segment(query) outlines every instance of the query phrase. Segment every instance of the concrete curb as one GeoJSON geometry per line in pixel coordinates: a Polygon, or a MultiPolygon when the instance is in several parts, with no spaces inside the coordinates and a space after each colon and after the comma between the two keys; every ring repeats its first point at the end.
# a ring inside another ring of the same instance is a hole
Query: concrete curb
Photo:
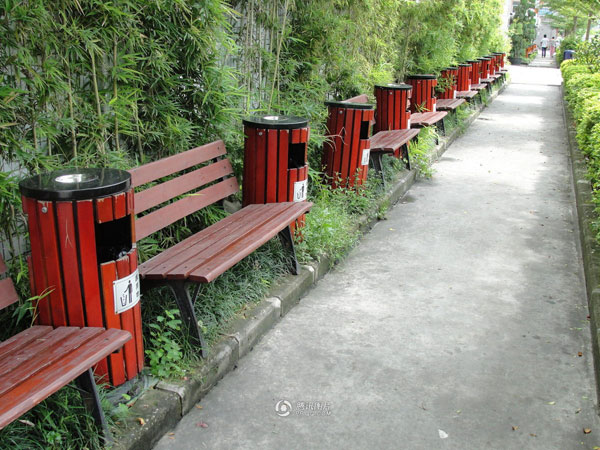
{"type": "Polygon", "coordinates": [[[592,191],[591,184],[587,176],[587,166],[583,155],[577,144],[574,120],[564,98],[564,90],[561,84],[561,91],[563,95],[563,116],[568,137],[568,143],[572,174],[572,180],[576,202],[575,206],[579,228],[580,249],[583,263],[590,320],[590,327],[592,342],[592,348],[597,397],[600,404],[600,272],[600,245],[596,239],[592,226],[592,222],[596,218],[595,207],[592,200],[592,191]]]}
{"type": "MultiPolygon", "coordinates": [[[[318,262],[314,262],[302,267],[299,275],[287,275],[276,282],[271,288],[267,297],[257,304],[249,306],[243,315],[232,320],[222,340],[211,348],[209,356],[189,377],[182,381],[159,382],[156,387],[145,392],[131,408],[128,418],[123,421],[115,434],[115,443],[112,448],[116,450],[148,450],[205,396],[208,391],[215,385],[230,371],[236,369],[238,360],[252,350],[266,332],[270,329],[299,302],[302,297],[330,270],[332,263],[329,258],[323,258],[318,262]]],[[[413,169],[402,173],[400,177],[379,201],[379,206],[396,204],[414,183],[418,176],[417,170],[413,169]]],[[[437,160],[446,150],[479,115],[486,105],[481,104],[465,122],[466,127],[457,127],[432,150],[432,161],[437,160]]],[[[371,218],[364,216],[358,220],[357,227],[363,234],[369,231],[379,219],[376,217],[371,218]]],[[[507,87],[506,83],[490,97],[489,102],[493,100],[507,87]]]]}

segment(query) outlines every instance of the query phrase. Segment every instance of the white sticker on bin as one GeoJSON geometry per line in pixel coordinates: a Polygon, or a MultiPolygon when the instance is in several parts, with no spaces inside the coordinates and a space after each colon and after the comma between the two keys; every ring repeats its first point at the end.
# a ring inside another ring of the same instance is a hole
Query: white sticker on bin
{"type": "Polygon", "coordinates": [[[361,165],[364,166],[368,165],[369,163],[370,149],[364,149],[362,153],[361,165]]]}
{"type": "Polygon", "coordinates": [[[139,303],[141,294],[140,293],[140,288],[139,271],[136,269],[133,273],[123,278],[113,281],[114,306],[115,314],[120,314],[132,308],[139,303]]]}
{"type": "Polygon", "coordinates": [[[307,184],[308,180],[302,180],[304,181],[299,181],[294,183],[294,194],[293,201],[296,202],[305,201],[307,198],[307,184]]]}

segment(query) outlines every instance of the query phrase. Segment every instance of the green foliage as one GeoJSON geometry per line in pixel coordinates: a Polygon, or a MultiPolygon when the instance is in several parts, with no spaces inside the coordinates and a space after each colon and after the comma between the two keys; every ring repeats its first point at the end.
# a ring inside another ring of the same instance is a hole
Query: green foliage
{"type": "Polygon", "coordinates": [[[591,72],[596,73],[600,72],[600,36],[595,36],[591,41],[587,42],[581,42],[577,45],[576,52],[578,62],[585,65],[589,68],[591,72]]]}
{"type": "MultiPolygon", "coordinates": [[[[597,67],[592,54],[580,59],[578,51],[576,59],[564,61],[561,65],[562,74],[565,81],[565,96],[572,111],[575,121],[577,133],[577,140],[579,147],[586,157],[588,173],[593,189],[592,195],[596,208],[596,213],[600,215],[600,99],[600,73],[591,69],[597,67]]],[[[595,224],[598,239],[600,242],[600,219],[596,219],[595,224]]]]}
{"type": "Polygon", "coordinates": [[[536,36],[536,16],[534,9],[536,6],[534,0],[522,0],[519,5],[515,8],[514,15],[509,30],[512,45],[511,56],[514,58],[525,58],[525,49],[532,44],[536,36]]]}
{"type": "Polygon", "coordinates": [[[559,65],[563,62],[564,56],[564,51],[569,50],[576,50],[578,45],[581,40],[571,36],[570,36],[563,39],[556,54],[556,58],[559,65]]]}
{"type": "Polygon", "coordinates": [[[71,450],[90,449],[101,449],[103,441],[92,418],[84,407],[80,395],[74,387],[70,386],[60,390],[12,423],[0,431],[0,448],[7,449],[71,450]]]}
{"type": "Polygon", "coordinates": [[[150,370],[153,375],[160,378],[181,377],[185,374],[182,364],[183,353],[181,345],[177,341],[181,336],[181,320],[177,318],[179,311],[175,309],[164,311],[164,315],[158,315],[153,322],[148,324],[150,331],[150,335],[147,341],[145,352],[150,370]]]}

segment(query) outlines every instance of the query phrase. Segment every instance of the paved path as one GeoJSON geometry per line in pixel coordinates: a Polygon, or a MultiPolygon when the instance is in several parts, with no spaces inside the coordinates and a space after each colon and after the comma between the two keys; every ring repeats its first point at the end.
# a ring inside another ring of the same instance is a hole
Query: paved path
{"type": "Polygon", "coordinates": [[[435,449],[576,449],[600,446],[600,424],[595,411],[595,391],[585,299],[561,106],[560,75],[556,69],[513,67],[513,83],[478,118],[463,137],[456,141],[438,162],[433,180],[418,182],[405,197],[336,270],[326,276],[201,403],[178,427],[159,442],[158,449],[310,449],[435,449]],[[293,406],[288,418],[275,414],[276,403],[286,400],[293,406]]]}

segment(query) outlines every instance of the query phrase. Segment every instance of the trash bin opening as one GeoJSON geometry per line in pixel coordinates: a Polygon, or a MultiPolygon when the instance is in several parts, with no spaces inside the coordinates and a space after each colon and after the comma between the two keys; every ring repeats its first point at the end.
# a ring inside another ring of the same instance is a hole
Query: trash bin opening
{"type": "Polygon", "coordinates": [[[369,130],[370,122],[368,121],[363,121],[361,122],[360,131],[360,138],[361,140],[368,139],[369,137],[369,130]]]}
{"type": "Polygon", "coordinates": [[[288,160],[288,169],[296,169],[303,168],[306,164],[306,160],[305,156],[306,150],[306,143],[293,143],[289,145],[288,160]]]}
{"type": "Polygon", "coordinates": [[[103,223],[95,223],[96,245],[96,251],[99,264],[116,260],[128,254],[132,248],[131,221],[131,216],[125,216],[123,218],[103,223]]]}

